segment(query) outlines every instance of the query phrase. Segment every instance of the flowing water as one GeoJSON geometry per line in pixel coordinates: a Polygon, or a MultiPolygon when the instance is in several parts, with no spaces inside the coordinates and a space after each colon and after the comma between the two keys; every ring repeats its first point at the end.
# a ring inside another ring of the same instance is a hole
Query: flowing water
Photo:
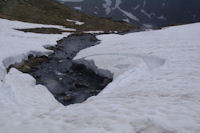
{"type": "Polygon", "coordinates": [[[83,65],[75,63],[72,60],[79,51],[85,48],[93,46],[99,43],[94,35],[88,34],[82,35],[72,35],[62,39],[59,44],[52,48],[55,52],[47,57],[43,56],[44,57],[37,57],[29,56],[29,59],[22,64],[18,64],[12,65],[22,71],[30,74],[37,80],[37,84],[41,84],[46,86],[49,90],[55,97],[56,99],[64,105],[67,105],[76,103],[80,103],[84,101],[89,97],[97,95],[102,89],[106,87],[106,85],[112,81],[113,78],[100,75],[83,65]]]}

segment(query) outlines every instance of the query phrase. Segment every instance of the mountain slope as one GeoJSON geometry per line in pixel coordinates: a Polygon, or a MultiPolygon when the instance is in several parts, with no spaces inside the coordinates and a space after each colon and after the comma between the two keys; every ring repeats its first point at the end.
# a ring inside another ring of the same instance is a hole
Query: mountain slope
{"type": "Polygon", "coordinates": [[[139,24],[147,26],[149,25],[156,26],[163,26],[177,24],[182,24],[200,21],[200,11],[199,9],[200,5],[200,1],[194,0],[100,0],[96,1],[92,0],[85,0],[82,2],[65,2],[65,5],[75,9],[80,10],[91,15],[103,17],[110,17],[114,19],[115,20],[122,20],[127,22],[139,24]]]}
{"type": "Polygon", "coordinates": [[[0,17],[28,22],[47,24],[63,25],[69,28],[74,28],[80,31],[87,30],[91,30],[116,31],[114,30],[121,31],[125,31],[131,28],[133,28],[134,27],[130,25],[125,23],[117,22],[113,22],[109,20],[104,19],[100,19],[96,17],[92,17],[88,15],[86,15],[77,11],[73,11],[72,9],[68,8],[57,2],[53,0],[1,0],[0,3],[0,17]],[[82,25],[76,25],[76,24],[72,22],[66,21],[66,19],[78,20],[85,23],[82,25]]]}

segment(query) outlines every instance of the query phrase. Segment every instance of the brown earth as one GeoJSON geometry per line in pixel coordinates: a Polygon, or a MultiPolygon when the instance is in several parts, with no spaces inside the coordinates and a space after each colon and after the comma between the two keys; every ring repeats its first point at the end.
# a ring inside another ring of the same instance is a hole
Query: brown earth
{"type": "Polygon", "coordinates": [[[0,3],[0,17],[12,20],[17,20],[26,22],[37,23],[45,24],[62,25],[68,28],[72,28],[77,29],[78,32],[85,31],[103,31],[107,32],[114,31],[118,31],[120,32],[138,28],[139,27],[123,22],[114,22],[110,20],[95,17],[84,14],[78,11],[75,11],[53,0],[1,0],[0,3]],[[75,23],[66,21],[66,19],[76,20],[86,23],[82,25],[76,25],[75,23]]]}

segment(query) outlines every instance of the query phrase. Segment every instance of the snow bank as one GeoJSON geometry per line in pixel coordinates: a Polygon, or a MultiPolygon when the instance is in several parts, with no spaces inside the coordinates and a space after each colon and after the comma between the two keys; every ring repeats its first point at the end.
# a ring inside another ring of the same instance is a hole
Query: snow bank
{"type": "Polygon", "coordinates": [[[109,71],[102,69],[97,69],[99,68],[95,65],[93,60],[84,60],[82,57],[81,59],[75,60],[74,59],[73,63],[86,66],[87,68],[87,69],[91,70],[98,75],[112,79],[113,77],[112,73],[109,72],[109,71]]]}
{"type": "Polygon", "coordinates": [[[12,88],[12,92],[14,95],[18,106],[21,106],[25,108],[25,107],[29,109],[32,107],[34,107],[38,109],[43,108],[41,109],[51,108],[55,108],[55,104],[56,106],[56,107],[60,105],[49,92],[47,88],[41,85],[36,85],[36,80],[31,76],[27,74],[23,74],[23,73],[13,68],[12,68],[5,78],[5,84],[12,88]],[[43,97],[41,100],[40,97],[43,97]]]}
{"type": "MultiPolygon", "coordinates": [[[[151,132],[155,133],[166,132],[194,133],[194,132],[198,133],[200,130],[200,96],[199,98],[200,92],[200,51],[200,23],[188,25],[172,27],[161,30],[133,33],[125,35],[102,35],[98,36],[98,39],[102,40],[101,44],[84,50],[79,53],[75,59],[83,58],[87,60],[94,60],[95,64],[100,68],[110,70],[114,75],[114,81],[108,86],[104,90],[98,97],[110,102],[118,103],[118,106],[113,111],[112,115],[116,114],[115,112],[120,112],[118,118],[123,118],[118,122],[125,124],[125,123],[131,127],[126,129],[125,132],[133,132],[151,132]]],[[[120,129],[121,126],[115,128],[120,129]]],[[[107,106],[111,106],[108,103],[107,106]]]]}
{"type": "MultiPolygon", "coordinates": [[[[200,37],[200,23],[190,25],[174,27],[161,30],[135,33],[124,35],[101,35],[97,37],[102,40],[101,44],[84,50],[79,53],[75,59],[82,59],[93,60],[98,67],[109,70],[114,74],[114,81],[107,86],[104,91],[97,96],[89,98],[86,102],[80,104],[76,104],[64,107],[57,103],[47,90],[41,85],[35,85],[35,81],[30,75],[24,74],[12,68],[6,76],[4,82],[0,82],[0,133],[34,133],[38,132],[45,133],[65,132],[76,133],[161,133],[165,132],[170,133],[199,133],[200,129],[200,96],[200,73],[199,69],[200,63],[200,37]]],[[[21,45],[20,39],[24,40],[25,33],[11,30],[7,34],[8,38],[18,33],[21,35],[15,38],[16,44],[21,45]]],[[[32,49],[44,52],[41,46],[36,44],[39,48],[37,49],[30,44],[30,48],[26,47],[24,43],[22,43],[26,49],[18,53],[21,54],[32,49]]],[[[27,40],[33,39],[31,34],[27,40]]],[[[13,42],[13,47],[17,49],[13,42]]],[[[5,50],[10,50],[0,46],[5,50]]],[[[11,52],[6,56],[0,56],[8,57],[11,52]]],[[[38,36],[36,40],[41,39],[38,36]]],[[[42,44],[40,41],[37,42],[42,44]]]]}
{"type": "Polygon", "coordinates": [[[16,62],[20,62],[21,60],[26,58],[28,54],[38,55],[49,54],[51,51],[44,48],[44,46],[51,45],[55,45],[57,40],[59,40],[64,37],[68,35],[70,33],[60,34],[56,34],[52,35],[29,33],[23,33],[25,32],[15,30],[15,29],[32,28],[42,28],[40,27],[47,28],[56,28],[64,30],[68,30],[62,26],[49,25],[35,24],[27,23],[16,21],[11,21],[3,19],[0,19],[0,26],[1,24],[0,33],[0,79],[1,81],[4,77],[6,73],[6,67],[16,62]]]}

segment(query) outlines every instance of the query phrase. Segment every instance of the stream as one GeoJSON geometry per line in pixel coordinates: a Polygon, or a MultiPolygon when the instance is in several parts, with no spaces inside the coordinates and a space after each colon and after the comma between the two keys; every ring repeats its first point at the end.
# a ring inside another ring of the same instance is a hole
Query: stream
{"type": "Polygon", "coordinates": [[[87,34],[80,35],[71,35],[60,40],[56,46],[49,48],[55,52],[47,57],[45,56],[39,57],[35,57],[29,54],[28,60],[22,62],[11,66],[16,68],[23,72],[28,73],[33,76],[37,80],[37,84],[41,84],[47,87],[57,100],[64,105],[67,105],[76,103],[80,103],[86,100],[91,96],[95,96],[111,82],[113,78],[100,75],[96,73],[92,70],[83,65],[76,63],[72,60],[80,50],[96,45],[100,42],[96,39],[95,35],[87,34]]]}

